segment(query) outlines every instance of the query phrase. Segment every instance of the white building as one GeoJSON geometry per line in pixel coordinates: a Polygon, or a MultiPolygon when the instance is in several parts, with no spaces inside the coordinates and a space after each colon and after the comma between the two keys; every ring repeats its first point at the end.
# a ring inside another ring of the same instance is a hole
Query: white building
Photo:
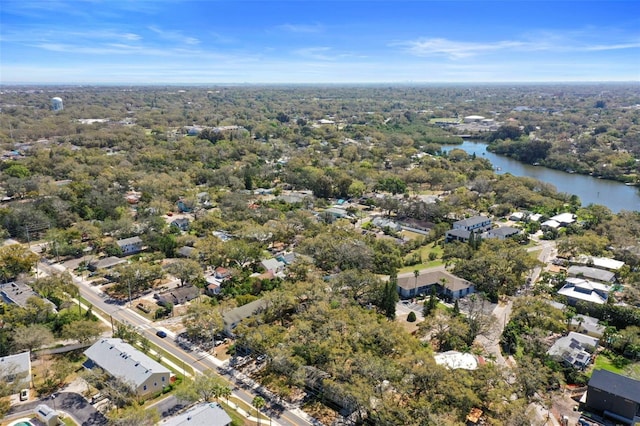
{"type": "Polygon", "coordinates": [[[231,424],[232,420],[219,404],[213,403],[203,403],[193,407],[182,413],[174,417],[170,418],[159,424],[166,426],[226,426],[231,424]]]}
{"type": "Polygon", "coordinates": [[[142,396],[157,393],[170,384],[171,371],[132,346],[118,338],[107,338],[97,341],[83,353],[90,359],[86,367],[98,366],[110,375],[123,381],[130,386],[133,391],[142,396]]]}

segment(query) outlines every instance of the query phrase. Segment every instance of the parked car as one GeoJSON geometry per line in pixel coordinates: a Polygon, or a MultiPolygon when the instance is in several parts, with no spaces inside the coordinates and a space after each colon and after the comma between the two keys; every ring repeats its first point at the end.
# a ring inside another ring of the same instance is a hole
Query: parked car
{"type": "Polygon", "coordinates": [[[22,389],[20,392],[20,401],[27,401],[29,398],[29,389],[22,389]]]}

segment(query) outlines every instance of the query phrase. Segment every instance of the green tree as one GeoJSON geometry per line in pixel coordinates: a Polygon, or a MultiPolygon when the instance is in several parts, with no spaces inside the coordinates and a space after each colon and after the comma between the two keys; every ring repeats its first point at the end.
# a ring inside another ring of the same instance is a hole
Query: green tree
{"type": "Polygon", "coordinates": [[[265,399],[260,396],[255,396],[252,401],[252,405],[256,410],[256,416],[258,420],[258,424],[260,424],[260,411],[266,404],[266,403],[265,399]]]}
{"type": "Polygon", "coordinates": [[[23,326],[15,329],[13,337],[13,347],[17,352],[26,350],[30,351],[51,344],[54,340],[53,334],[51,332],[46,326],[38,324],[32,324],[34,325],[23,326]]]}
{"type": "Polygon", "coordinates": [[[387,318],[391,320],[395,319],[396,315],[396,305],[399,300],[397,278],[397,271],[393,269],[389,279],[385,285],[382,300],[380,305],[384,314],[387,318]]]}
{"type": "Polygon", "coordinates": [[[196,376],[193,380],[187,379],[179,388],[176,396],[182,400],[191,402],[202,401],[209,402],[222,396],[226,396],[228,393],[226,389],[230,389],[226,381],[212,370],[206,370],[201,374],[196,376]]]}
{"type": "Polygon", "coordinates": [[[105,327],[98,321],[86,320],[82,320],[63,325],[62,337],[66,339],[76,340],[81,344],[87,344],[96,340],[105,331],[105,327]]]}
{"type": "Polygon", "coordinates": [[[183,286],[187,283],[193,283],[197,279],[202,276],[202,269],[198,262],[190,259],[177,259],[168,265],[166,269],[168,273],[174,276],[180,280],[180,286],[183,286]]]}
{"type": "Polygon", "coordinates": [[[30,273],[38,260],[38,256],[26,247],[20,244],[14,244],[0,247],[0,278],[5,282],[13,279],[22,273],[30,273]]]}

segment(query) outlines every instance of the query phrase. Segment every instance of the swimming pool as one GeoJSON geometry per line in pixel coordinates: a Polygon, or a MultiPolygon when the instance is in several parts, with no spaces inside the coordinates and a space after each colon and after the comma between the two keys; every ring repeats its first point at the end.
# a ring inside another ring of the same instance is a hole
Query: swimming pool
{"type": "Polygon", "coordinates": [[[32,423],[27,420],[20,420],[19,422],[10,424],[10,426],[34,426],[32,423]]]}

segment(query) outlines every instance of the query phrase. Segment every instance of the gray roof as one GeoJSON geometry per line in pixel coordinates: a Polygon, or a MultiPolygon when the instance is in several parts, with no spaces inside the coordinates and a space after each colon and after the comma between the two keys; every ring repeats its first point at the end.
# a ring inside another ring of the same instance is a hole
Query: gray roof
{"type": "MultiPolygon", "coordinates": [[[[438,270],[434,271],[421,271],[417,279],[417,287],[422,287],[426,285],[431,285],[436,284],[442,286],[443,278],[445,281],[444,287],[451,291],[457,291],[471,287],[473,283],[449,273],[445,271],[438,270]]],[[[416,280],[414,272],[399,274],[397,279],[398,287],[408,290],[414,289],[416,285],[416,280]]]]}
{"type": "Polygon", "coordinates": [[[580,333],[571,332],[566,336],[559,338],[548,351],[547,354],[553,357],[560,358],[571,365],[583,367],[587,365],[591,357],[590,353],[598,346],[599,339],[580,333]]]}
{"type": "Polygon", "coordinates": [[[32,290],[32,288],[25,284],[19,283],[12,282],[4,284],[0,284],[0,295],[1,299],[8,303],[15,304],[22,307],[26,306],[26,301],[31,297],[40,297],[37,293],[32,290]]]}
{"type": "Polygon", "coordinates": [[[501,227],[493,229],[489,231],[493,235],[506,237],[520,233],[520,230],[517,228],[506,226],[505,227],[501,227]]]}
{"type": "Polygon", "coordinates": [[[483,216],[476,216],[472,217],[454,222],[454,225],[457,226],[465,227],[477,225],[482,223],[488,220],[491,220],[487,217],[483,216]]]}
{"type": "Polygon", "coordinates": [[[25,380],[30,380],[31,368],[30,351],[7,356],[0,358],[0,377],[3,378],[7,375],[26,375],[25,380]]]}
{"type": "Polygon", "coordinates": [[[134,236],[129,238],[123,239],[117,241],[116,244],[120,247],[133,244],[142,244],[142,240],[138,236],[134,236]]]}
{"type": "Polygon", "coordinates": [[[615,273],[597,268],[586,266],[574,265],[569,267],[567,271],[569,276],[582,276],[589,279],[594,279],[600,281],[606,282],[610,282],[615,278],[615,273]]]}
{"type": "Polygon", "coordinates": [[[54,311],[56,311],[56,306],[52,302],[45,298],[43,298],[28,285],[23,283],[10,282],[8,283],[0,284],[0,300],[4,300],[6,303],[15,304],[24,308],[28,299],[34,297],[41,299],[51,306],[54,311]]]}
{"type": "Polygon", "coordinates": [[[160,424],[167,426],[180,426],[184,425],[193,426],[225,426],[230,424],[232,420],[219,404],[213,403],[202,403],[191,408],[177,416],[168,419],[160,424]]]}
{"type": "Polygon", "coordinates": [[[605,370],[594,370],[589,383],[589,387],[593,387],[635,402],[636,403],[640,403],[640,381],[605,370]]]}
{"type": "Polygon", "coordinates": [[[446,231],[446,235],[449,236],[454,236],[459,238],[466,239],[470,238],[471,233],[472,232],[465,229],[454,229],[446,231]]]}
{"type": "Polygon", "coordinates": [[[197,250],[193,247],[188,246],[184,246],[177,250],[177,252],[178,254],[184,257],[190,257],[195,250],[197,250]]]}
{"type": "Polygon", "coordinates": [[[92,261],[91,261],[89,267],[95,270],[104,269],[108,269],[112,267],[126,262],[126,260],[124,259],[112,256],[101,259],[92,261]]]}
{"type": "Polygon", "coordinates": [[[195,286],[190,285],[188,286],[177,287],[154,295],[160,302],[171,302],[174,306],[196,298],[200,295],[200,288],[195,286]]]}
{"type": "Polygon", "coordinates": [[[162,373],[171,374],[170,370],[160,364],[143,353],[139,351],[129,344],[117,338],[107,338],[97,341],[83,353],[96,364],[113,376],[132,383],[137,387],[141,386],[153,373],[162,373]]]}
{"type": "Polygon", "coordinates": [[[266,307],[266,303],[263,299],[259,299],[231,310],[223,314],[223,318],[225,325],[229,325],[236,324],[242,320],[251,316],[266,307]]]}

